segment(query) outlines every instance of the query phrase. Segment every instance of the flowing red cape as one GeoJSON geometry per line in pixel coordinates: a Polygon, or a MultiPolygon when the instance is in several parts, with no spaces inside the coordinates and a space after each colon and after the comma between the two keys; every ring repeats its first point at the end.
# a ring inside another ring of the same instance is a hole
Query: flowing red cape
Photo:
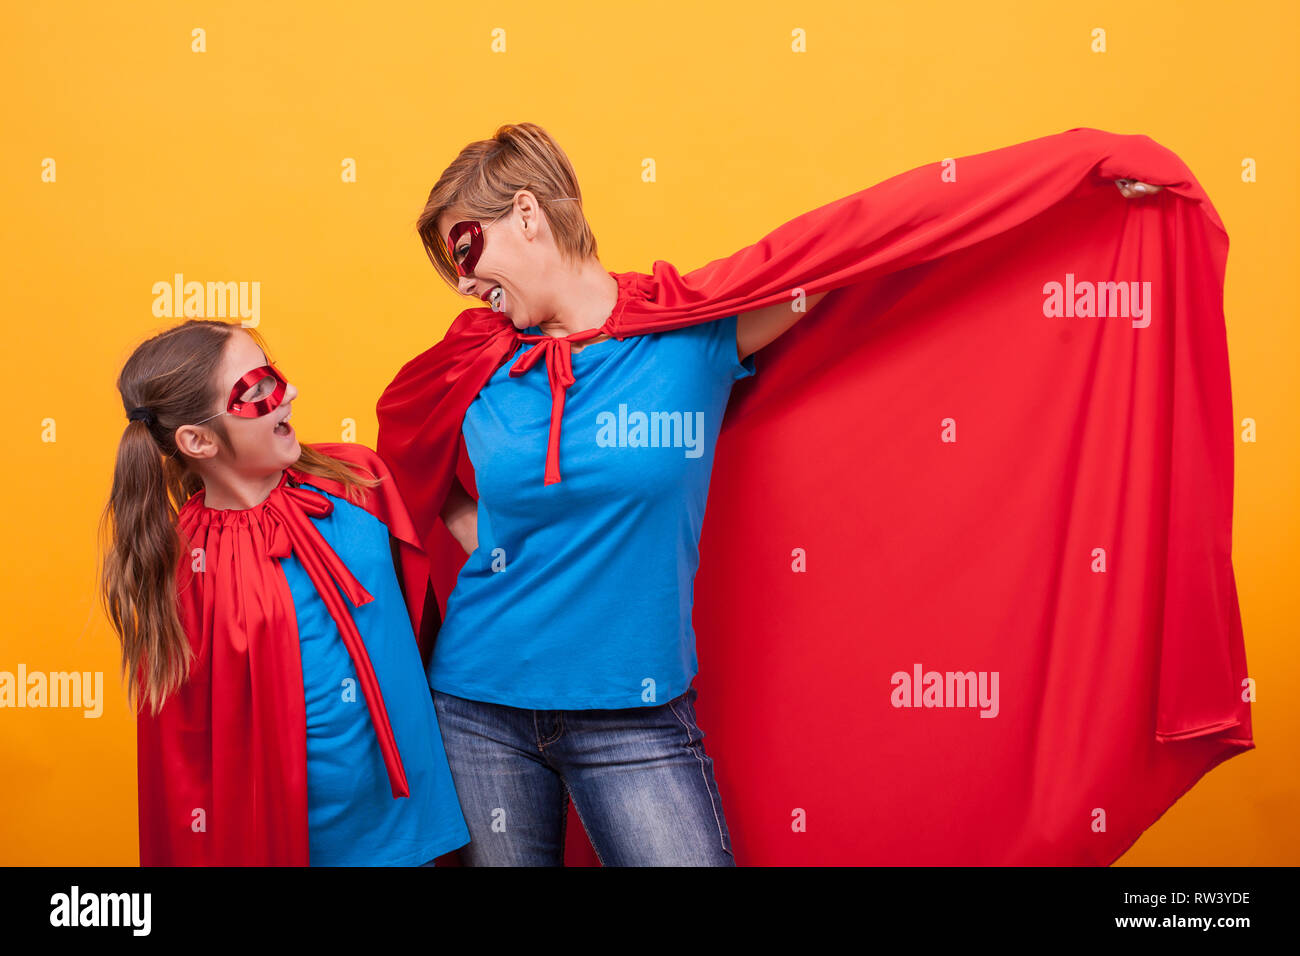
{"type": "MultiPolygon", "coordinates": [[[[279,558],[293,551],[312,575],[333,573],[349,599],[360,605],[372,600],[330,550],[311,546],[310,517],[333,505],[312,489],[296,489],[297,499],[287,498],[284,477],[269,499],[239,520],[204,523],[199,517],[204,492],[192,496],[179,511],[178,528],[185,543],[177,585],[179,616],[195,655],[188,679],[155,716],[142,708],[137,727],[140,865],[309,865],[305,715],[300,652],[294,604],[279,558]],[[202,549],[203,570],[196,574],[194,549],[202,549]]],[[[357,503],[387,526],[413,631],[426,663],[431,645],[422,628],[430,566],[387,467],[370,448],[350,443],[322,443],[311,446],[384,480],[357,503]]],[[[289,468],[288,475],[346,499],[342,483],[289,468]]],[[[359,680],[371,711],[382,696],[370,693],[365,672],[359,669],[359,680]]],[[[327,584],[324,599],[346,615],[342,597],[327,584]]],[[[399,767],[393,790],[406,784],[399,767]]]]}
{"type": "MultiPolygon", "coordinates": [[[[619,273],[619,300],[601,330],[619,338],[698,323],[825,291],[830,293],[790,331],[757,354],[758,374],[735,385],[717,448],[695,590],[699,711],[740,864],[1109,864],[1212,766],[1253,746],[1245,655],[1231,557],[1234,434],[1223,302],[1228,235],[1204,191],[1178,156],[1148,137],[1079,128],[997,150],[924,165],[791,219],[744,249],[684,274],[660,259],[651,274],[619,273]],[[1166,187],[1152,197],[1125,200],[1111,181],[1125,176],[1166,187]]],[[[378,402],[378,452],[391,467],[429,556],[440,611],[466,557],[438,517],[454,472],[476,493],[460,430],[467,405],[522,340],[505,316],[480,307],[461,312],[441,341],[403,367],[378,402]]],[[[571,373],[566,342],[541,343],[558,408],[571,373]]],[[[536,480],[563,480],[553,451],[536,480]]]]}

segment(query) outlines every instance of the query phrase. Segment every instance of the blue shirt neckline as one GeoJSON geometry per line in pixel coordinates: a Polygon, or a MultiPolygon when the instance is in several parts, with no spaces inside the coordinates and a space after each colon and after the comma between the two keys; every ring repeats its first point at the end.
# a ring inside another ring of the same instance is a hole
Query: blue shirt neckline
{"type": "MultiPolygon", "coordinates": [[[[582,347],[576,351],[571,350],[570,355],[572,359],[578,359],[587,354],[590,349],[594,346],[607,345],[611,343],[623,341],[611,335],[609,338],[599,342],[579,343],[582,347]]],[[[536,335],[547,334],[538,325],[533,325],[523,330],[523,334],[536,335]]],[[[540,344],[535,342],[524,343],[530,348],[540,344]]]]}

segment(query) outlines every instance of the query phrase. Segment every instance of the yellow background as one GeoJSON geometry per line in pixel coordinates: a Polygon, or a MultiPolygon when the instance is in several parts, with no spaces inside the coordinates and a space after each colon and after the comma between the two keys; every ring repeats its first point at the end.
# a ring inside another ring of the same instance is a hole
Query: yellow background
{"type": "Polygon", "coordinates": [[[3,361],[6,419],[0,669],[104,671],[106,710],[98,720],[69,709],[0,709],[0,864],[134,864],[137,860],[134,724],[118,678],[119,648],[95,601],[94,533],[125,418],[113,381],[134,344],[174,320],[153,318],[151,285],[173,277],[262,283],[260,330],[301,393],[293,414],[304,441],[338,441],[344,417],[358,421],[357,441],[374,446],[374,401],[400,365],[437,340],[466,301],[440,284],[412,225],[435,179],[462,146],[507,122],[536,121],[555,135],[575,164],[606,269],[647,271],[657,257],[686,270],[746,245],[788,218],[922,163],[979,152],[1080,126],[1147,135],[1179,154],[1206,189],[1231,234],[1226,307],[1236,418],[1258,422],[1258,443],[1237,443],[1234,555],[1250,673],[1259,682],[1253,722],[1258,749],[1214,769],[1140,838],[1122,864],[1297,864],[1297,652],[1297,157],[1297,4],[910,2],[661,2],[647,3],[103,3],[7,4],[0,36],[3,361]],[[1242,158],[1258,161],[1258,183],[1241,182],[1242,158]],[[341,182],[341,162],[356,159],[358,182],[341,182]],[[40,181],[44,158],[57,161],[57,183],[40,181]],[[791,52],[793,29],[807,31],[807,53],[791,52]],[[206,30],[206,53],[191,52],[193,28],[206,30]],[[1093,29],[1106,30],[1107,52],[1091,52],[1093,29]],[[656,160],[657,181],[641,181],[644,158],[656,160]],[[41,440],[44,418],[56,420],[56,442],[41,440]],[[505,30],[505,52],[491,51],[493,29],[505,30]]]}

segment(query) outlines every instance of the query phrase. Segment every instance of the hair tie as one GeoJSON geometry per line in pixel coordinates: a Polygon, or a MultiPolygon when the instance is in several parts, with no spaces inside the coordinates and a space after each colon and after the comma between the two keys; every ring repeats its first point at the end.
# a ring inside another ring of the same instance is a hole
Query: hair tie
{"type": "Polygon", "coordinates": [[[136,407],[129,410],[127,417],[129,421],[144,421],[146,425],[152,427],[156,422],[156,417],[153,411],[146,407],[136,407]]]}

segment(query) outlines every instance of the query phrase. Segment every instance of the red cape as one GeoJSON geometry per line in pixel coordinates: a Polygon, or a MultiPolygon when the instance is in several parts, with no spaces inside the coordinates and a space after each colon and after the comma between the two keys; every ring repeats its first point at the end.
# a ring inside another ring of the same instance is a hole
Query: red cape
{"type": "MultiPolygon", "coordinates": [[[[1180,158],[1148,137],[1081,128],[996,150],[919,167],[796,217],[740,251],[684,274],[660,259],[650,274],[618,273],[619,301],[601,330],[619,338],[697,323],[832,289],[810,314],[757,356],[758,374],[735,385],[716,453],[695,592],[699,704],[739,862],[753,864],[1110,864],[1210,767],[1254,746],[1231,550],[1234,433],[1223,305],[1227,234],[1207,196],[1180,158]],[[959,673],[998,681],[997,708],[961,706],[959,673]],[[1166,187],[1153,197],[1125,200],[1110,181],[1127,176],[1166,187]],[[1087,309],[1097,289],[1110,293],[1108,318],[1087,309]],[[1108,282],[1138,283],[1122,302],[1108,282]]],[[[404,366],[378,402],[378,452],[390,465],[428,553],[441,611],[465,557],[438,518],[453,472],[475,493],[460,428],[469,403],[522,339],[505,316],[477,307],[460,313],[442,341],[404,366]]],[[[555,396],[570,377],[563,339],[542,346],[555,396]]],[[[537,462],[537,481],[562,479],[563,461],[537,462]]]]}
{"type": "MultiPolygon", "coordinates": [[[[188,680],[154,718],[145,707],[138,719],[140,865],[305,865],[309,864],[305,722],[301,663],[295,608],[279,559],[293,552],[312,576],[346,642],[359,639],[335,582],[355,606],[372,600],[311,525],[311,516],[328,513],[334,504],[312,489],[289,487],[284,477],[308,481],[341,498],[347,498],[341,483],[290,468],[267,500],[249,512],[203,517],[203,491],[191,497],[179,511],[178,527],[186,544],[178,577],[179,613],[195,657],[188,680]],[[194,549],[202,549],[205,565],[201,573],[193,573],[194,549]]],[[[421,635],[429,567],[410,518],[385,465],[371,449],[356,444],[324,443],[311,446],[385,479],[357,503],[388,527],[414,635],[421,635]]],[[[359,683],[386,753],[395,796],[405,795],[405,778],[366,655],[358,666],[359,683]]],[[[426,662],[430,645],[427,638],[419,644],[426,662]]]]}

